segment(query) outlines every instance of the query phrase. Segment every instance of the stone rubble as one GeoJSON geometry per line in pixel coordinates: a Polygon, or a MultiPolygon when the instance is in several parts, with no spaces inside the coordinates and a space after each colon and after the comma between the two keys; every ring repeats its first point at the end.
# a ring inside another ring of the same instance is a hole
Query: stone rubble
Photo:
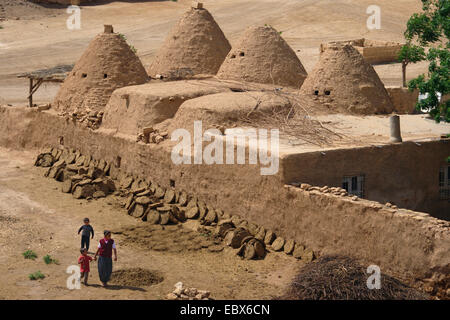
{"type": "Polygon", "coordinates": [[[189,288],[184,286],[182,282],[178,282],[175,286],[175,290],[167,295],[166,298],[168,300],[213,300],[210,296],[210,291],[202,290],[198,290],[197,288],[189,287],[189,288]]]}
{"type": "Polygon", "coordinates": [[[138,134],[137,138],[136,139],[137,142],[142,142],[148,144],[158,144],[165,140],[165,139],[169,138],[169,133],[165,131],[160,133],[157,129],[153,129],[152,127],[145,127],[147,128],[143,128],[142,132],[138,134]]]}
{"type": "MultiPolygon", "coordinates": [[[[318,193],[332,195],[337,197],[341,197],[348,198],[352,201],[356,202],[357,201],[364,200],[359,197],[353,194],[349,193],[344,189],[339,187],[330,187],[326,186],[322,187],[312,186],[306,183],[293,182],[289,185],[312,193],[318,193]]],[[[397,205],[388,202],[384,204],[384,208],[390,209],[394,214],[399,209],[397,205]]],[[[376,202],[373,202],[370,207],[379,209],[383,208],[383,205],[376,202]]]]}
{"type": "Polygon", "coordinates": [[[64,111],[59,113],[58,115],[64,117],[67,121],[78,122],[82,125],[88,128],[95,130],[99,128],[102,123],[103,117],[103,111],[98,111],[100,112],[94,111],[86,110],[86,112],[79,111],[77,112],[69,112],[71,113],[64,111]]]}

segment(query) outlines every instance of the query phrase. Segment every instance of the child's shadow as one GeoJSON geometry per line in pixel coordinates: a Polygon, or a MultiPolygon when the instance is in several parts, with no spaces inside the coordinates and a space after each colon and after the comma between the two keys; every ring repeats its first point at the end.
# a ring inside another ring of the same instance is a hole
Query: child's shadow
{"type": "Polygon", "coordinates": [[[105,287],[101,286],[103,285],[95,284],[89,284],[89,287],[102,288],[110,290],[121,290],[126,289],[134,291],[137,291],[146,292],[146,290],[142,288],[130,286],[112,285],[108,285],[105,287]]]}

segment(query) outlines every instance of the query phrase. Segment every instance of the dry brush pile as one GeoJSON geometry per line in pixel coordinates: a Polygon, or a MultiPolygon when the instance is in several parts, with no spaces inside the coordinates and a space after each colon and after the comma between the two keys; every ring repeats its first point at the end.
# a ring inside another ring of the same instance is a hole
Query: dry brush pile
{"type": "Polygon", "coordinates": [[[368,277],[371,275],[366,272],[366,268],[362,266],[355,260],[349,257],[334,255],[323,256],[313,263],[304,266],[298,274],[293,280],[287,293],[280,299],[297,300],[417,300],[428,299],[428,296],[402,283],[398,280],[385,274],[381,274],[380,281],[380,289],[369,289],[367,283],[368,277]]]}

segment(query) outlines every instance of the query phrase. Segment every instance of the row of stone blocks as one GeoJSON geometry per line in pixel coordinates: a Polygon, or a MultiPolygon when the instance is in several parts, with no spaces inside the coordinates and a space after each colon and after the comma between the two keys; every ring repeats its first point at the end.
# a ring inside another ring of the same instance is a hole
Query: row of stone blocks
{"type": "Polygon", "coordinates": [[[316,258],[314,252],[293,240],[286,240],[273,232],[248,221],[237,215],[231,215],[204,202],[194,196],[189,195],[184,191],[178,191],[174,188],[164,188],[155,182],[133,176],[119,170],[115,170],[114,178],[110,176],[111,164],[103,159],[96,160],[89,156],[82,155],[79,151],[53,148],[42,153],[38,156],[35,165],[47,168],[45,175],[63,183],[62,192],[71,193],[78,199],[84,198],[88,199],[104,197],[112,193],[124,197],[123,206],[129,215],[148,223],[165,225],[183,223],[189,220],[196,220],[215,235],[223,239],[224,243],[234,249],[238,249],[236,253],[246,259],[260,259],[264,258],[269,248],[274,251],[283,252],[296,258],[309,262],[316,258]]]}

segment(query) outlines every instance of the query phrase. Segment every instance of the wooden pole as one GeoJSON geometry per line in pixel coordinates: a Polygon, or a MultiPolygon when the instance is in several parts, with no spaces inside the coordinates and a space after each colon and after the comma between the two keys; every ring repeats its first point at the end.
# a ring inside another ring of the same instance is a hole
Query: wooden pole
{"type": "Polygon", "coordinates": [[[29,106],[30,108],[33,107],[33,101],[32,97],[33,93],[33,80],[32,78],[28,79],[30,80],[29,93],[29,106]]]}

